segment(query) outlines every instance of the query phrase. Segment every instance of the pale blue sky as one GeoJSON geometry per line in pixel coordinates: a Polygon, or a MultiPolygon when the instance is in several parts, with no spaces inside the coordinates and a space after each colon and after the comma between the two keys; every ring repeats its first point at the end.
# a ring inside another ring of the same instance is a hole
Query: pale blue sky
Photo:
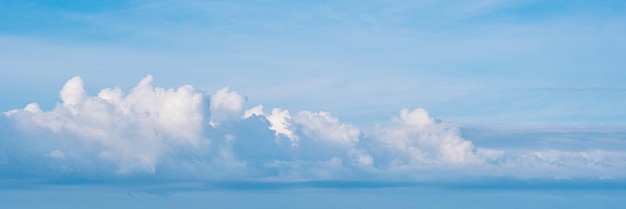
{"type": "MultiPolygon", "coordinates": [[[[330,207],[378,207],[392,201],[411,200],[413,193],[420,194],[426,204],[441,208],[458,206],[465,201],[478,204],[494,197],[532,207],[569,206],[610,208],[619,206],[624,189],[606,185],[623,185],[626,171],[626,13],[626,1],[519,0],[421,1],[386,0],[376,1],[216,1],[130,0],[126,1],[0,0],[0,113],[0,194],[1,205],[28,209],[33,196],[60,200],[51,208],[65,208],[67,200],[55,193],[65,190],[68,196],[82,195],[87,202],[127,201],[121,208],[140,206],[142,201],[205,202],[204,195],[234,199],[246,197],[260,202],[288,197],[312,204],[321,204],[313,199],[336,200],[324,193],[335,193],[349,203],[325,205],[330,207]],[[451,195],[455,205],[433,196],[432,192],[451,195]],[[203,187],[207,181],[235,187],[203,187]],[[365,200],[366,204],[349,204],[365,200]]],[[[247,207],[214,198],[223,207],[247,207]]],[[[414,208],[419,202],[409,201],[397,208],[414,208]]],[[[500,204],[488,202],[475,207],[495,208],[500,204]]],[[[271,201],[265,207],[284,206],[283,202],[271,201]]]]}
{"type": "Polygon", "coordinates": [[[626,32],[625,5],[620,1],[589,2],[585,1],[471,1],[467,2],[391,1],[370,2],[344,1],[331,2],[315,1],[282,2],[278,1],[109,1],[94,3],[79,3],[71,1],[3,1],[0,27],[2,84],[3,110],[16,108],[37,100],[44,109],[51,108],[57,100],[56,93],[63,81],[80,74],[87,82],[87,89],[92,91],[111,86],[132,87],[137,80],[152,73],[159,84],[172,87],[188,83],[209,91],[228,86],[246,95],[252,104],[259,103],[299,110],[304,109],[329,111],[358,123],[368,117],[381,116],[370,120],[378,121],[403,107],[424,107],[438,116],[461,122],[486,124],[563,123],[584,123],[623,124],[626,87],[623,81],[626,44],[622,38],[626,32]]]}

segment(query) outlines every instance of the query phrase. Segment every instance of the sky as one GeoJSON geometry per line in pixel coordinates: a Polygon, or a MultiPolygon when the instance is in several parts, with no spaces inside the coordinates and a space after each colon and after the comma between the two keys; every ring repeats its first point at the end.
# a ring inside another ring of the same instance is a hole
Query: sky
{"type": "Polygon", "coordinates": [[[0,0],[0,194],[0,206],[15,208],[159,208],[186,205],[191,208],[211,204],[219,208],[270,208],[304,205],[308,207],[345,208],[416,207],[455,208],[469,204],[476,208],[497,208],[503,202],[517,203],[516,207],[618,208],[626,187],[626,43],[626,1],[538,1],[534,0],[406,1],[401,0],[361,1],[230,1],[110,0],[91,2],[56,0],[0,0]],[[84,201],[74,206],[75,196],[84,201]]]}

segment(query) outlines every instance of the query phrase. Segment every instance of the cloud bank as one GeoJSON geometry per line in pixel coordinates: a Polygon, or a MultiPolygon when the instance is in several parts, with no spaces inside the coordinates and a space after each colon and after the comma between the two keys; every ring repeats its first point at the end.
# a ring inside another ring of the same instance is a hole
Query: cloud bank
{"type": "MultiPolygon", "coordinates": [[[[148,176],[158,179],[264,180],[281,181],[312,180],[415,180],[472,177],[556,178],[623,178],[626,165],[626,152],[601,148],[579,149],[563,149],[557,144],[551,147],[480,146],[463,136],[462,127],[436,119],[422,108],[400,110],[398,114],[374,127],[358,127],[344,121],[328,112],[305,110],[294,112],[278,107],[267,109],[262,105],[248,107],[244,96],[226,87],[211,94],[197,90],[188,85],[168,89],[152,86],[153,76],[147,76],[128,92],[116,87],[103,89],[95,96],[87,94],[81,77],[74,77],[67,81],[59,93],[61,100],[53,110],[43,111],[36,102],[22,108],[5,112],[0,118],[0,178],[54,178],[66,176],[77,176],[87,178],[129,178],[135,176],[148,176]]],[[[622,145],[621,139],[612,142],[622,145]]]]}

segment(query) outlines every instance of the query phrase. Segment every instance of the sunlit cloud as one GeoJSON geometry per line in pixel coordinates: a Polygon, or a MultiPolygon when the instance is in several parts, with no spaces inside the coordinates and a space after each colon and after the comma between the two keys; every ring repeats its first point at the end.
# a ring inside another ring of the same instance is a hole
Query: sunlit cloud
{"type": "Polygon", "coordinates": [[[568,142],[541,148],[530,146],[508,147],[480,146],[462,135],[460,126],[437,119],[421,108],[403,109],[388,121],[381,121],[374,127],[359,127],[344,121],[328,112],[299,111],[294,113],[278,107],[266,112],[261,104],[246,109],[246,97],[228,88],[222,88],[211,94],[197,90],[188,84],[175,88],[161,88],[152,86],[152,76],[147,76],[128,92],[117,87],[102,89],[95,97],[85,91],[85,85],[81,77],[74,77],[67,81],[59,93],[61,101],[51,110],[42,110],[37,103],[28,104],[22,109],[6,111],[3,115],[2,148],[0,165],[5,171],[1,174],[23,173],[43,179],[67,175],[116,177],[129,177],[146,174],[165,179],[188,177],[194,179],[247,179],[287,181],[300,180],[359,179],[393,179],[407,181],[419,179],[437,179],[443,176],[451,176],[531,178],[622,178],[620,171],[626,168],[626,152],[600,149],[564,149],[568,142]]]}

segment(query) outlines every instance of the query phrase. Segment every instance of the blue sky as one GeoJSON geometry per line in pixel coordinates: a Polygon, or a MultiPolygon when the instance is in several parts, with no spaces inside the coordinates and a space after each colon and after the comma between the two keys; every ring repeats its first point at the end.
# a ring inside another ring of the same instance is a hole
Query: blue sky
{"type": "MultiPolygon", "coordinates": [[[[602,200],[614,200],[624,191],[596,189],[612,182],[622,186],[626,171],[626,59],[626,4],[622,1],[504,1],[482,0],[442,2],[432,1],[141,1],[24,1],[0,0],[0,74],[0,173],[4,194],[16,189],[39,195],[75,186],[94,195],[135,192],[131,185],[161,187],[178,198],[192,198],[200,195],[171,185],[205,182],[269,182],[281,185],[295,182],[358,182],[368,189],[341,189],[341,184],[324,189],[305,183],[304,188],[342,193],[356,202],[373,192],[384,204],[398,188],[370,188],[372,181],[383,185],[407,182],[411,191],[443,190],[458,199],[468,191],[450,185],[525,182],[539,180],[547,185],[564,185],[566,192],[597,191],[602,200]],[[567,186],[579,180],[590,181],[589,185],[567,186]],[[435,188],[415,186],[437,182],[435,188]]],[[[546,189],[540,186],[522,192],[539,204],[547,200],[534,195],[546,189]]],[[[296,187],[276,190],[277,196],[285,196],[296,187]]],[[[251,188],[241,189],[224,195],[240,196],[251,188]]],[[[562,202],[568,195],[550,190],[562,202]]],[[[317,194],[303,192],[297,198],[309,198],[317,194]]],[[[515,194],[510,187],[497,188],[515,194]]],[[[213,188],[203,192],[221,193],[213,188]]],[[[581,200],[599,201],[593,197],[581,200]]]]}

